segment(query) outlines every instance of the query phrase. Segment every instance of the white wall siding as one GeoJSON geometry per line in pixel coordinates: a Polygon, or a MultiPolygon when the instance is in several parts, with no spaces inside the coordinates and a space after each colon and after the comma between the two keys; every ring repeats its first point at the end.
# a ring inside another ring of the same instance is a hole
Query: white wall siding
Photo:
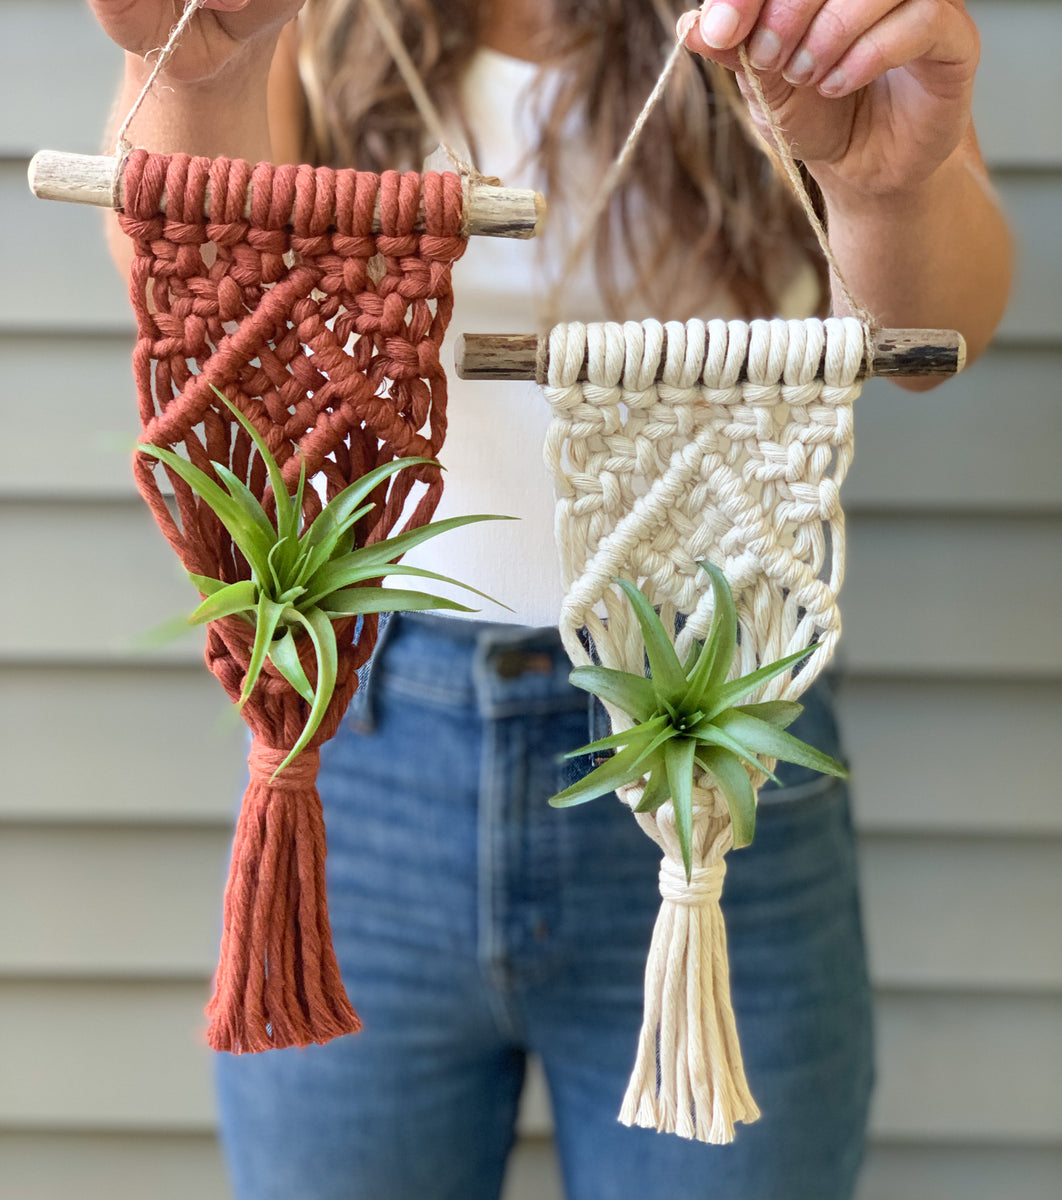
{"type": "MultiPolygon", "coordinates": [[[[134,637],[193,602],[176,562],[135,494],[127,464],[137,425],[128,362],[133,320],[103,245],[99,213],[32,200],[24,186],[26,157],[40,146],[95,152],[121,57],[97,30],[82,0],[0,0],[0,256],[0,390],[9,450],[0,463],[0,539],[7,586],[0,590],[0,726],[4,757],[0,832],[0,1200],[222,1200],[227,1191],[216,1147],[202,1011],[214,958],[229,827],[242,773],[243,737],[192,636],[147,656],[134,650],[134,637]]],[[[962,378],[931,394],[911,395],[874,380],[857,403],[857,453],[845,493],[850,520],[839,701],[855,778],[872,974],[877,993],[880,1076],[860,1200],[1050,1200],[1062,1193],[1062,611],[1062,73],[1062,0],[971,0],[982,30],[983,66],[975,105],[980,133],[1018,237],[1020,260],[1015,295],[994,348],[962,378]]],[[[553,1200],[561,1194],[543,1079],[532,1072],[505,1200],[553,1200]]]]}

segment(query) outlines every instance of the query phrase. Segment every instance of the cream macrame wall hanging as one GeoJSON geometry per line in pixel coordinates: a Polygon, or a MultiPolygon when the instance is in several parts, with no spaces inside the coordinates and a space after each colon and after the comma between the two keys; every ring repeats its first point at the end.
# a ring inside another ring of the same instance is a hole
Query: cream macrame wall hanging
{"type": "MultiPolygon", "coordinates": [[[[631,603],[642,596],[659,613],[664,635],[691,679],[699,643],[708,638],[725,599],[735,607],[737,631],[729,678],[770,676],[742,699],[783,715],[829,661],[841,632],[837,599],[844,575],[844,520],[839,491],[853,455],[853,402],[867,374],[949,375],[963,366],[962,337],[950,331],[880,330],[850,296],[805,193],[805,208],[855,319],[554,324],[547,335],[466,335],[458,344],[458,374],[469,379],[537,378],[553,413],[544,451],[556,488],[556,536],[566,594],[558,618],[563,641],[576,669],[597,666],[641,678],[655,653],[631,603]],[[781,673],[768,665],[795,658],[781,673]]],[[[636,723],[629,710],[599,692],[608,707],[619,764],[616,791],[663,853],[659,881],[662,900],[646,968],[644,1017],[633,1070],[619,1120],[712,1143],[731,1142],[735,1125],[760,1115],[746,1081],[731,1002],[725,932],[720,905],[727,852],[735,842],[734,779],[687,743],[685,797],[677,797],[671,767],[641,771],[638,746],[620,736],[636,723]]],[[[589,212],[550,307],[557,312],[564,287],[682,48],[677,48],[589,212]]],[[[769,753],[757,759],[735,759],[749,798],[775,764],[769,753]]],[[[778,150],[794,187],[804,189],[776,125],[778,150]]],[[[646,735],[677,718],[657,704],[646,735]]]]}

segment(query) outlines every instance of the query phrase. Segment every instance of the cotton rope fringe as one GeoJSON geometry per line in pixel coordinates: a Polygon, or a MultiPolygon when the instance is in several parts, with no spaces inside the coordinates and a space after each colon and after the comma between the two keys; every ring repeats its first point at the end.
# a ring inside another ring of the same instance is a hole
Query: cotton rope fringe
{"type": "MultiPolygon", "coordinates": [[[[446,432],[446,379],[438,354],[452,311],[451,265],[463,254],[461,181],[456,174],[372,173],[133,152],[127,157],[122,227],[135,246],[130,288],[138,326],[134,365],[144,442],[175,449],[208,474],[220,462],[268,506],[267,471],[250,438],[211,390],[215,385],[255,424],[281,466],[292,495],[305,463],[304,518],[310,520],[348,484],[396,457],[437,458],[446,432]]],[[[361,1027],[344,989],[333,949],[325,897],[325,829],[315,782],[319,745],[335,733],[375,642],[377,617],[338,622],[339,676],[326,716],[308,749],[275,776],[306,723],[308,705],[268,661],[242,713],[254,736],[248,786],[238,821],[224,905],[224,927],[208,1039],[213,1048],[237,1053],[325,1041],[361,1027]]],[[[143,453],[133,464],[138,487],[187,571],[229,582],[248,577],[248,568],[224,527],[182,479],[143,453]]],[[[359,545],[429,522],[443,491],[439,467],[425,463],[399,472],[370,496],[376,506],[357,526],[359,545]]],[[[206,661],[233,701],[239,700],[252,650],[253,627],[230,616],[208,625],[206,661]]],[[[313,683],[316,665],[307,640],[302,665],[313,683]]]]}
{"type": "MultiPolygon", "coordinates": [[[[865,325],[848,318],[800,321],[562,324],[552,328],[545,395],[554,413],[544,451],[557,488],[556,531],[566,592],[559,623],[564,644],[575,665],[593,661],[579,633],[588,630],[596,660],[609,667],[643,674],[646,652],[636,619],[613,580],[620,575],[639,583],[671,632],[680,657],[709,630],[714,599],[708,578],[697,562],[706,558],[724,571],[735,597],[740,628],[737,675],[817,643],[820,647],[799,670],[774,679],[748,700],[796,699],[825,667],[841,632],[837,598],[844,571],[844,520],[838,492],[852,457],[852,409],[865,342],[865,325]],[[587,382],[576,381],[585,361],[587,382]]],[[[726,801],[703,773],[694,787],[694,868],[687,885],[671,803],[636,819],[663,852],[659,881],[662,901],[646,968],[644,1022],[619,1121],[717,1144],[732,1141],[736,1121],[750,1122],[760,1115],[746,1082],[730,996],[726,936],[719,902],[732,834],[726,801]]],[[[621,789],[620,798],[634,810],[644,789],[638,784],[621,789]]],[[[631,727],[629,716],[609,706],[613,731],[631,727]]]]}

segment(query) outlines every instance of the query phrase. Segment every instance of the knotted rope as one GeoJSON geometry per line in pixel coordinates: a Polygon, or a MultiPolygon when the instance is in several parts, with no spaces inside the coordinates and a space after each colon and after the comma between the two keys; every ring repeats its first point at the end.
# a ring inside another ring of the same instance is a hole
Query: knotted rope
{"type": "MultiPolygon", "coordinates": [[[[303,461],[309,481],[303,504],[307,521],[353,480],[396,457],[437,457],[446,432],[446,380],[438,352],[452,312],[451,266],[463,254],[461,181],[455,174],[373,173],[150,154],[134,149],[127,158],[122,226],[135,245],[130,290],[139,328],[134,363],[144,441],[176,449],[214,478],[213,462],[222,463],[268,504],[267,471],[250,438],[214,394],[213,384],[260,430],[294,495],[303,461]],[[372,233],[374,206],[378,206],[380,233],[372,233]],[[413,230],[421,212],[425,233],[413,230]]],[[[268,662],[242,713],[254,735],[250,780],[236,832],[209,1039],[213,1047],[238,1052],[324,1041],[360,1027],[344,991],[333,951],[324,895],[324,827],[314,783],[317,753],[313,747],[273,780],[273,773],[306,724],[307,704],[268,662]]],[[[250,576],[248,566],[217,518],[180,478],[141,453],[133,464],[138,487],[187,571],[229,582],[250,576]]],[[[369,544],[429,521],[442,494],[439,468],[425,464],[399,472],[372,494],[375,507],[357,526],[357,544],[369,544]]],[[[333,736],[375,642],[377,619],[369,616],[337,624],[340,659],[336,691],[312,747],[333,736]]],[[[254,640],[251,625],[228,617],[208,626],[206,662],[235,702],[242,688],[254,640]]],[[[303,664],[312,682],[315,659],[307,652],[303,664]]]]}
{"type": "MultiPolygon", "coordinates": [[[[748,700],[796,699],[823,669],[841,633],[837,597],[844,574],[844,518],[838,493],[852,456],[852,409],[864,347],[864,325],[854,318],[824,320],[557,325],[551,332],[549,376],[543,391],[554,413],[544,448],[557,493],[556,532],[566,593],[560,616],[561,637],[575,665],[592,661],[581,632],[585,626],[602,665],[642,674],[646,650],[636,621],[614,579],[635,580],[656,607],[683,660],[692,640],[705,638],[713,616],[714,596],[699,560],[708,559],[725,572],[737,605],[740,637],[734,673],[742,675],[816,642],[821,648],[797,673],[778,676],[748,700]],[[587,381],[577,382],[585,361],[587,381]]],[[[753,1120],[759,1114],[746,1084],[730,1001],[725,932],[718,901],[732,834],[726,802],[707,775],[699,775],[694,790],[693,878],[687,886],[671,802],[636,819],[662,849],[661,906],[646,971],[646,1007],[634,1073],[621,1109],[620,1120],[718,1143],[733,1140],[734,1122],[753,1120]]],[[[643,791],[641,784],[621,789],[621,799],[635,809],[643,791]]],[[[614,731],[631,726],[628,714],[609,706],[614,731]]]]}

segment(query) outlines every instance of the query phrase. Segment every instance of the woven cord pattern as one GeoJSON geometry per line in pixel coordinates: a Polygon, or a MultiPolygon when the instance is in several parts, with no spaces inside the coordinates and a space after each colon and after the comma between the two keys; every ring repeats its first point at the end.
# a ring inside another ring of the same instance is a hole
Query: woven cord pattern
{"type": "MultiPolygon", "coordinates": [[[[671,633],[680,657],[709,630],[714,602],[708,575],[696,564],[706,558],[724,571],[734,595],[739,621],[738,675],[816,643],[821,647],[797,673],[778,676],[747,700],[795,699],[825,667],[841,632],[837,596],[844,574],[844,520],[839,491],[852,457],[852,411],[864,348],[864,326],[853,318],[803,321],[565,324],[551,330],[546,397],[554,412],[544,451],[556,488],[556,535],[566,593],[560,616],[561,635],[574,664],[592,662],[640,674],[644,671],[645,645],[628,603],[613,582],[620,575],[639,583],[671,633]]],[[[725,799],[703,774],[694,785],[693,879],[687,886],[671,803],[636,819],[662,849],[661,906],[646,973],[646,1009],[635,1068],[619,1119],[712,1142],[731,1141],[735,1122],[759,1115],[745,1080],[730,1002],[725,937],[718,899],[732,834],[725,799]]],[[[642,795],[640,784],[621,789],[621,798],[633,809],[642,795]]],[[[610,707],[613,729],[630,727],[628,714],[610,707]]]]}
{"type": "MultiPolygon", "coordinates": [[[[174,449],[215,479],[212,461],[223,464],[270,508],[267,472],[252,440],[210,389],[213,384],[253,422],[283,470],[291,494],[306,463],[305,518],[369,470],[402,456],[437,457],[446,432],[446,382],[438,352],[452,312],[451,267],[464,251],[461,180],[454,174],[371,173],[131,151],[126,161],[123,227],[135,246],[130,289],[138,327],[134,364],[143,441],[174,449]]],[[[240,1051],[319,1041],[359,1028],[339,980],[324,901],[324,829],[314,783],[317,746],[334,734],[376,640],[377,619],[372,616],[338,623],[339,673],[331,705],[307,752],[275,780],[272,775],[305,726],[307,705],[268,661],[242,713],[255,738],[249,785],[236,834],[209,1040],[218,1048],[240,1051]]],[[[214,514],[177,475],[140,453],[133,464],[138,487],[187,571],[230,582],[249,577],[249,567],[214,514]]],[[[358,524],[358,543],[368,544],[429,521],[441,495],[440,469],[426,464],[400,472],[373,492],[374,509],[358,524]]],[[[240,695],[254,640],[251,625],[228,617],[208,626],[206,660],[232,700],[240,695]]],[[[316,662],[307,642],[303,664],[312,683],[316,662]]]]}

